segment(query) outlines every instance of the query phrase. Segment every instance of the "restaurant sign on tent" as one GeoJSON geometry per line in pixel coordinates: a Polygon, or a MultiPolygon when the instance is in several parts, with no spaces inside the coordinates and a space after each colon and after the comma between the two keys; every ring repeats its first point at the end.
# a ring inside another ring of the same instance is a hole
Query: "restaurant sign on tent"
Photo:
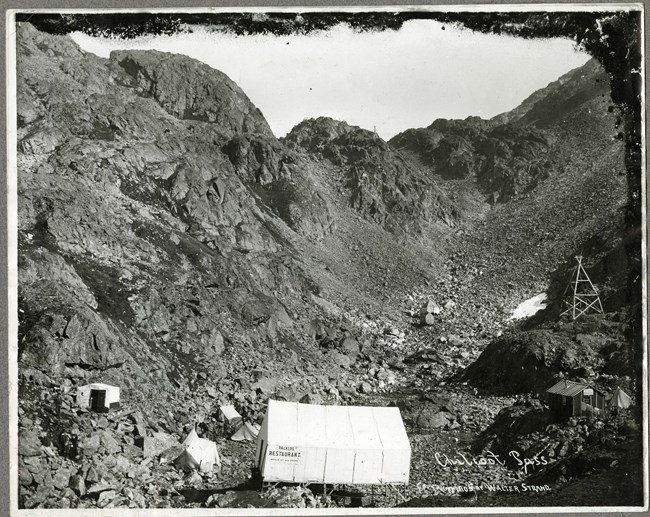
{"type": "Polygon", "coordinates": [[[220,460],[215,442],[206,439],[200,438],[193,428],[182,443],[184,449],[182,453],[176,458],[175,463],[180,467],[186,470],[198,469],[201,472],[209,472],[213,469],[214,465],[220,466],[220,460]]]}
{"type": "Polygon", "coordinates": [[[404,426],[399,409],[394,407],[327,406],[269,400],[267,412],[258,436],[256,450],[256,462],[264,482],[324,483],[331,484],[408,484],[410,466],[411,448],[404,426]]]}

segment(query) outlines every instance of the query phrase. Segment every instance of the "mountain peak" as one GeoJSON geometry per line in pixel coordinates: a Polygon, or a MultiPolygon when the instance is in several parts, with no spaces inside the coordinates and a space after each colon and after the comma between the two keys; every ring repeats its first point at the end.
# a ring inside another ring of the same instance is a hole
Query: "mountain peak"
{"type": "Polygon", "coordinates": [[[344,121],[337,120],[330,117],[322,116],[321,117],[305,119],[294,127],[284,138],[284,141],[294,146],[299,146],[310,150],[314,150],[326,143],[337,139],[345,135],[355,134],[360,138],[366,138],[370,142],[386,145],[385,141],[378,136],[375,132],[351,125],[344,121]]]}
{"type": "Polygon", "coordinates": [[[70,57],[83,55],[86,53],[68,36],[54,35],[38,31],[30,22],[17,23],[16,38],[16,42],[22,53],[28,54],[27,55],[41,51],[53,56],[60,56],[65,55],[70,57]]]}
{"type": "Polygon", "coordinates": [[[492,118],[490,122],[497,125],[517,121],[523,124],[531,124],[541,127],[546,127],[563,118],[589,100],[604,95],[609,95],[609,78],[600,63],[593,57],[583,65],[568,72],[545,87],[534,92],[528,97],[515,109],[492,118]]]}
{"type": "Polygon", "coordinates": [[[110,60],[118,64],[125,73],[125,80],[128,85],[134,88],[143,96],[151,96],[170,114],[180,119],[196,120],[218,124],[225,130],[234,132],[259,133],[269,136],[274,135],[259,109],[255,107],[243,91],[225,74],[193,58],[151,50],[124,50],[111,52],[110,60]]]}

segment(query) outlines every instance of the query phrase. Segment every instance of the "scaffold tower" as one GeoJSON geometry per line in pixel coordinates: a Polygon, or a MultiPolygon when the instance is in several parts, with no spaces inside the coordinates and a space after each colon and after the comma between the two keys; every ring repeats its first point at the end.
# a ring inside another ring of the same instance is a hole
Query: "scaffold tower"
{"type": "Polygon", "coordinates": [[[597,313],[604,313],[599,293],[596,287],[591,281],[582,263],[582,256],[576,256],[577,264],[572,274],[570,283],[565,290],[563,298],[563,308],[565,308],[561,315],[569,314],[574,321],[582,315],[590,312],[597,313]]]}

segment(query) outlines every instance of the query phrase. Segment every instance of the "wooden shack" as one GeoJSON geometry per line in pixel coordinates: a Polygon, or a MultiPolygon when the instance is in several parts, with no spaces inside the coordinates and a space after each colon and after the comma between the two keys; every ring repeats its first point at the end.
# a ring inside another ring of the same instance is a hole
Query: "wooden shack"
{"type": "Polygon", "coordinates": [[[603,414],[605,410],[605,393],[590,383],[586,383],[567,380],[561,380],[546,391],[548,398],[548,402],[551,412],[555,418],[559,420],[571,417],[576,417],[603,414]]]}

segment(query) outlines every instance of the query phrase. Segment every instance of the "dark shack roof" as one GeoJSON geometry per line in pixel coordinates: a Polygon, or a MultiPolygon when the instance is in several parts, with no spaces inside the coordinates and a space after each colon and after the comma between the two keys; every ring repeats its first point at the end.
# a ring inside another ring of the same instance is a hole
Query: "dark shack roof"
{"type": "Polygon", "coordinates": [[[573,397],[587,388],[591,388],[600,393],[603,394],[602,390],[599,389],[591,384],[567,380],[562,380],[557,383],[548,389],[547,388],[547,393],[558,394],[564,396],[573,397]]]}

